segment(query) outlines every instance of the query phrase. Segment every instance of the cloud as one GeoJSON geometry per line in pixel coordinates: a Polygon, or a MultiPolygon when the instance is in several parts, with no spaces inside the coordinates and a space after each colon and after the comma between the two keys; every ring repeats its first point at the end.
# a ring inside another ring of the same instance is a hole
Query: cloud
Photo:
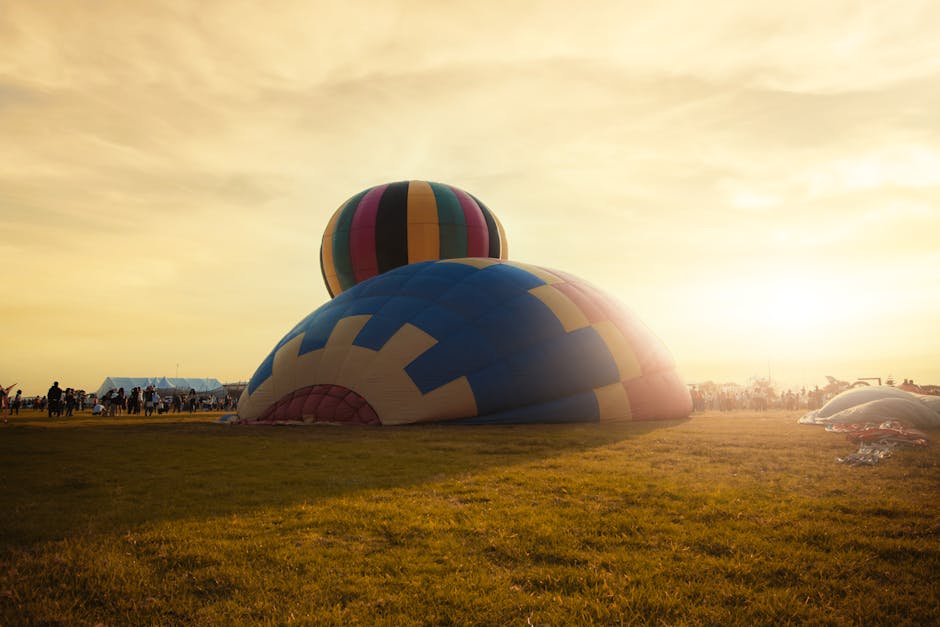
{"type": "MultiPolygon", "coordinates": [[[[680,339],[668,342],[693,354],[700,324],[689,311],[724,305],[719,293],[692,289],[723,276],[746,282],[791,266],[833,277],[852,272],[905,272],[905,285],[931,284],[938,216],[940,41],[930,27],[940,17],[937,3],[790,2],[782,4],[670,2],[601,2],[577,11],[569,3],[508,0],[497,7],[480,2],[280,2],[275,12],[247,2],[87,3],[18,3],[0,8],[0,226],[8,236],[0,245],[0,263],[17,269],[28,289],[19,298],[31,313],[3,311],[25,335],[65,346],[75,337],[43,333],[58,320],[100,314],[112,322],[136,317],[168,335],[199,328],[206,334],[188,342],[227,344],[231,333],[250,338],[251,348],[220,348],[220,362],[249,364],[280,333],[326,298],[316,265],[320,236],[328,217],[347,197],[368,186],[396,179],[423,178],[453,183],[478,195],[503,219],[515,259],[561,268],[608,287],[680,339]],[[155,303],[185,313],[185,322],[164,325],[147,307],[155,303]],[[111,287],[121,294],[117,304],[99,296],[111,287]]],[[[923,305],[924,317],[940,315],[940,303],[923,305]]]]}

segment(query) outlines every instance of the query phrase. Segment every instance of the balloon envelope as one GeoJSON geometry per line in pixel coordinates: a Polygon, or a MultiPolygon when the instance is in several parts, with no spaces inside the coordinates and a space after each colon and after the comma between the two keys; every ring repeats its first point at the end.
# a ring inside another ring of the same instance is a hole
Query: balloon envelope
{"type": "Polygon", "coordinates": [[[479,423],[574,422],[687,418],[692,409],[689,391],[677,375],[672,358],[663,344],[633,314],[587,283],[560,271],[512,262],[477,258],[409,264],[360,283],[314,311],[284,336],[258,368],[239,401],[238,414],[242,422],[268,422],[399,424],[439,421],[479,423]]]}
{"type": "Polygon", "coordinates": [[[412,180],[381,185],[367,189],[349,199],[334,213],[323,235],[320,256],[321,271],[330,295],[335,296],[364,280],[400,266],[420,261],[472,257],[507,258],[506,234],[496,216],[479,200],[466,192],[455,187],[439,183],[412,180]]]}

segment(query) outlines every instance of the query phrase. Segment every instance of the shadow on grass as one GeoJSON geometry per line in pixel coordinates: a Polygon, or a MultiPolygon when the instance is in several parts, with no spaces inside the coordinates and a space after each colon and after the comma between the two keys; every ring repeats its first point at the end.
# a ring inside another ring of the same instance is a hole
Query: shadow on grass
{"type": "Polygon", "coordinates": [[[424,425],[401,427],[282,427],[226,425],[220,423],[163,421],[152,423],[120,424],[75,424],[54,428],[4,425],[0,437],[0,552],[78,534],[125,532],[145,523],[234,515],[251,510],[309,503],[368,490],[384,490],[453,478],[500,466],[521,464],[612,444],[654,430],[673,427],[685,421],[634,423],[484,426],[424,425]]]}

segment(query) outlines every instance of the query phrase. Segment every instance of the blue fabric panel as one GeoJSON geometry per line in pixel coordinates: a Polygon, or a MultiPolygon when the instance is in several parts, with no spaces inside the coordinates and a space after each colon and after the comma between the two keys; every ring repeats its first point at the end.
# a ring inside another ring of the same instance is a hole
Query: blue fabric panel
{"type": "Polygon", "coordinates": [[[451,381],[494,362],[498,359],[498,353],[480,333],[472,328],[464,328],[457,333],[446,338],[426,351],[404,369],[422,393],[427,393],[451,381]]]}
{"type": "Polygon", "coordinates": [[[446,279],[455,283],[480,271],[479,269],[474,266],[462,263],[446,263],[427,262],[432,265],[430,269],[434,276],[446,279]]]}
{"type": "MultiPolygon", "coordinates": [[[[347,290],[345,290],[334,297],[332,301],[327,303],[320,307],[331,306],[338,306],[349,301],[354,300],[358,297],[354,294],[356,293],[351,293],[347,290]]],[[[357,285],[353,287],[360,287],[357,285]]]]}
{"type": "Polygon", "coordinates": [[[534,344],[565,334],[564,327],[552,311],[542,301],[525,291],[524,293],[494,308],[473,322],[474,326],[496,347],[501,355],[510,355],[534,344]]]}
{"type": "Polygon", "coordinates": [[[373,314],[381,310],[389,301],[393,297],[387,296],[375,296],[371,297],[359,298],[350,303],[346,312],[346,316],[350,316],[368,314],[373,314]]]}
{"type": "Polygon", "coordinates": [[[495,298],[495,294],[483,286],[470,285],[468,280],[460,284],[459,289],[452,289],[440,296],[437,302],[442,306],[462,314],[469,319],[473,319],[479,317],[493,308],[498,302],[495,298]]]}
{"type": "MultiPolygon", "coordinates": [[[[524,270],[505,264],[494,264],[465,277],[460,283],[439,298],[439,303],[462,313],[469,318],[476,318],[518,295],[524,294],[530,289],[544,284],[543,280],[524,270]]],[[[457,265],[455,264],[438,264],[442,265],[457,265]]]]}
{"type": "Polygon", "coordinates": [[[596,388],[619,380],[619,371],[604,341],[593,328],[587,327],[533,346],[510,356],[502,363],[474,373],[468,377],[477,402],[478,411],[481,415],[505,410],[538,402],[548,398],[557,398],[596,388]]]}
{"type": "Polygon", "coordinates": [[[410,264],[396,268],[367,279],[356,286],[358,297],[369,295],[396,295],[401,293],[404,286],[420,272],[421,268],[431,262],[421,262],[416,264],[410,264]]]}
{"type": "MultiPolygon", "coordinates": [[[[515,396],[516,392],[522,390],[527,392],[533,389],[541,388],[537,383],[525,385],[524,376],[513,376],[513,371],[505,361],[494,361],[468,374],[468,380],[477,402],[478,414],[492,413],[532,402],[529,398],[528,403],[524,400],[515,396]]],[[[551,399],[559,395],[550,393],[551,399]]],[[[527,397],[532,395],[530,391],[527,397]]]]}
{"type": "Polygon", "coordinates": [[[448,424],[505,424],[599,422],[599,409],[594,392],[582,392],[582,393],[542,403],[484,415],[449,421],[448,424]]]}
{"type": "Polygon", "coordinates": [[[413,325],[440,341],[459,330],[467,324],[466,319],[460,313],[435,305],[430,305],[413,317],[410,321],[413,325]]]}
{"type": "Polygon", "coordinates": [[[354,345],[377,351],[381,349],[385,344],[402,326],[402,322],[394,318],[387,317],[379,313],[371,318],[359,333],[353,341],[354,345]]]}
{"type": "Polygon", "coordinates": [[[402,286],[399,293],[403,296],[422,298],[426,300],[435,300],[454,286],[454,280],[447,277],[443,277],[429,272],[425,272],[420,274],[415,275],[402,286]]]}
{"type": "Polygon", "coordinates": [[[357,298],[373,296],[387,296],[397,292],[406,281],[408,277],[404,276],[397,278],[387,276],[392,273],[387,273],[371,277],[361,282],[353,288],[341,294],[340,296],[354,292],[357,298]]]}
{"type": "Polygon", "coordinates": [[[379,350],[408,320],[427,307],[427,301],[411,298],[391,298],[366,324],[353,341],[354,345],[369,348],[373,350],[379,350]]]}
{"type": "Polygon", "coordinates": [[[391,318],[401,323],[408,321],[430,305],[429,301],[425,299],[405,296],[390,297],[377,313],[379,316],[391,318]]]}

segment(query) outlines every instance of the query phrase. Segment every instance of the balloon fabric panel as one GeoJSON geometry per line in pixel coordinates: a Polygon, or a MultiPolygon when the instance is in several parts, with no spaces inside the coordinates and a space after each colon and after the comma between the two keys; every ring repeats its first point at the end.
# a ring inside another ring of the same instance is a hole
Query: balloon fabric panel
{"type": "Polygon", "coordinates": [[[334,269],[342,291],[355,284],[355,280],[350,247],[350,233],[353,219],[359,204],[366,192],[362,192],[348,201],[339,213],[333,235],[331,239],[333,244],[332,253],[334,269]]]}
{"type": "Polygon", "coordinates": [[[648,374],[643,377],[624,383],[631,405],[634,420],[678,419],[687,417],[692,411],[691,399],[688,394],[678,394],[677,390],[686,388],[674,370],[668,370],[648,374]]]}
{"type": "Polygon", "coordinates": [[[460,189],[452,188],[464,213],[467,237],[467,257],[486,257],[489,249],[489,236],[486,221],[476,202],[470,195],[460,189]]]}
{"type": "Polygon", "coordinates": [[[369,190],[361,200],[356,208],[352,223],[350,237],[350,252],[356,283],[378,274],[378,263],[376,255],[376,217],[380,200],[388,185],[380,185],[369,190]]]}
{"type": "Polygon", "coordinates": [[[301,388],[270,407],[259,419],[259,422],[274,422],[291,420],[293,416],[315,415],[325,422],[338,422],[354,424],[377,425],[381,424],[373,408],[359,395],[341,386],[320,384],[301,388]]]}
{"type": "Polygon", "coordinates": [[[321,307],[310,314],[302,320],[278,342],[256,371],[250,380],[246,389],[250,394],[272,374],[274,357],[280,348],[299,335],[305,332],[317,315],[323,308],[321,307]]]}
{"type": "Polygon", "coordinates": [[[593,329],[587,328],[557,337],[514,354],[482,371],[471,373],[468,378],[476,396],[479,414],[485,415],[537,403],[541,399],[557,399],[577,394],[586,388],[590,390],[598,384],[606,384],[617,380],[617,369],[602,340],[593,329]]]}
{"type": "Polygon", "coordinates": [[[358,198],[366,192],[362,192],[346,201],[333,215],[328,224],[321,242],[320,258],[321,272],[325,278],[326,285],[331,297],[341,292],[342,288],[336,272],[335,259],[336,252],[335,247],[336,226],[344,209],[358,202],[358,198]]]}
{"type": "Polygon", "coordinates": [[[466,220],[463,210],[457,197],[453,190],[448,186],[436,183],[430,183],[436,201],[440,234],[440,259],[467,257],[467,243],[466,220]]]}
{"type": "Polygon", "coordinates": [[[408,218],[407,214],[408,182],[391,183],[382,195],[376,220],[376,255],[380,274],[401,266],[408,264],[408,218]]]}
{"type": "Polygon", "coordinates": [[[597,422],[599,418],[598,403],[593,393],[585,392],[576,395],[557,399],[546,402],[522,407],[518,407],[504,411],[448,421],[454,424],[479,425],[484,424],[539,424],[585,422],[597,422]]]}
{"type": "Polygon", "coordinates": [[[384,308],[372,318],[355,338],[354,345],[379,351],[386,343],[410,317],[416,315],[422,309],[427,306],[426,302],[416,299],[402,299],[394,301],[395,307],[384,308]]]}
{"type": "Polygon", "coordinates": [[[500,258],[500,234],[493,216],[487,207],[475,197],[471,195],[471,198],[475,201],[483,215],[487,230],[488,247],[486,256],[496,258],[500,258]]]}
{"type": "Polygon", "coordinates": [[[504,228],[501,222],[494,212],[490,212],[496,225],[500,243],[498,258],[501,259],[508,259],[508,242],[504,228]]]}
{"type": "Polygon", "coordinates": [[[424,181],[411,181],[408,188],[407,209],[408,231],[407,235],[408,263],[439,259],[441,247],[438,213],[435,196],[430,184],[424,181]]]}

